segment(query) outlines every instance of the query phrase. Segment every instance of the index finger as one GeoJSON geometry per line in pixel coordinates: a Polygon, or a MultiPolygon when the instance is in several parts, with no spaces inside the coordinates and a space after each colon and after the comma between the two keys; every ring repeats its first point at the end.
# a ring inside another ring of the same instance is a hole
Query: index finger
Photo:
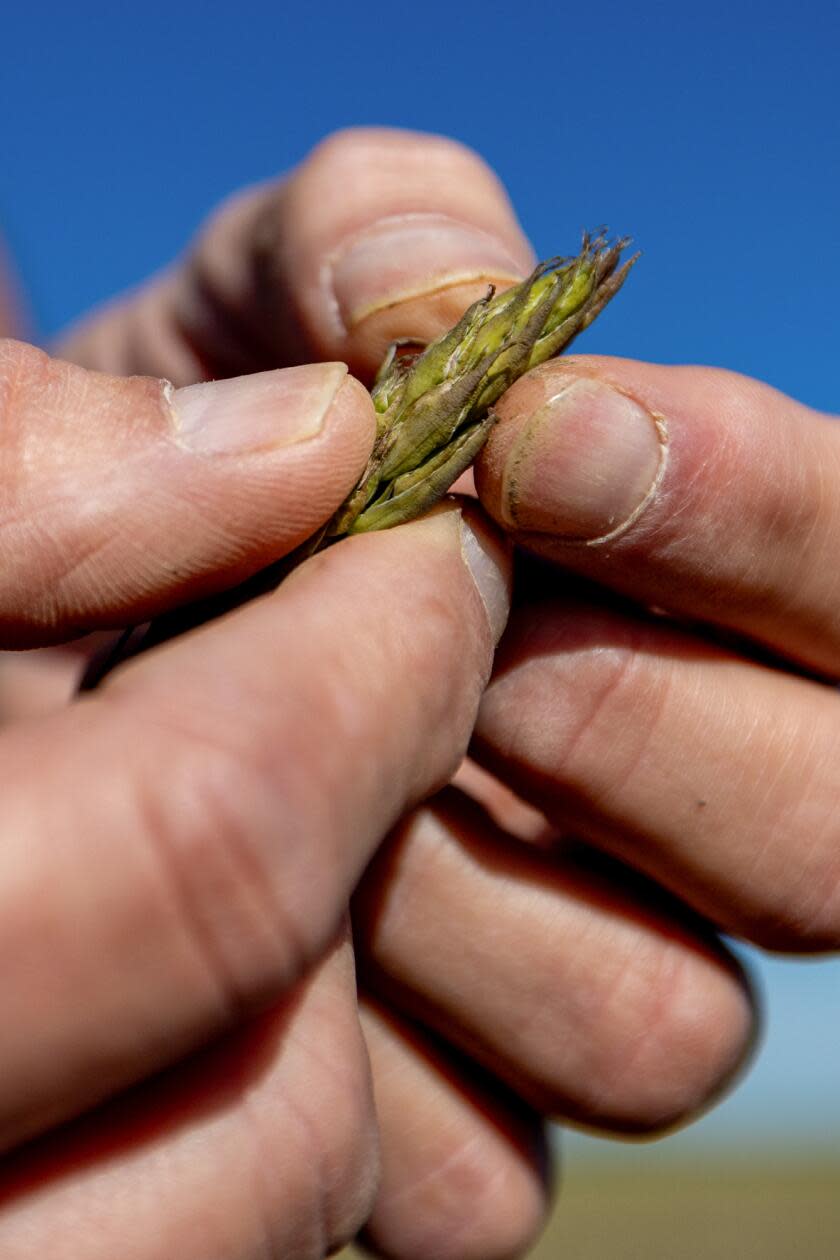
{"type": "Polygon", "coordinates": [[[4,958],[4,1035],[0,1049],[0,1148],[50,1125],[183,1054],[296,983],[327,947],[342,919],[350,893],[377,843],[406,807],[444,782],[465,750],[508,601],[504,549],[472,518],[449,506],[412,525],[348,540],[305,563],[274,593],[145,656],[109,677],[102,691],[47,720],[9,729],[0,736],[0,951],[4,958]]]}
{"type": "Polygon", "coordinates": [[[768,386],[733,373],[698,367],[674,367],[571,355],[543,366],[516,383],[496,406],[500,419],[477,465],[477,489],[490,514],[530,550],[646,604],[739,633],[819,672],[840,672],[840,575],[836,562],[840,525],[840,430],[832,419],[792,400],[768,386]]]}

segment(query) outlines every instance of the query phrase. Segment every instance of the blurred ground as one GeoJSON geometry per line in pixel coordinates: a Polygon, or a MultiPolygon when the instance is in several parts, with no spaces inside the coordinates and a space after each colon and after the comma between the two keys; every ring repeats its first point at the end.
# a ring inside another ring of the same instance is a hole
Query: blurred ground
{"type": "MultiPolygon", "coordinates": [[[[571,1160],[564,1174],[563,1187],[549,1227],[540,1244],[529,1255],[530,1260],[699,1260],[840,1260],[840,1158],[763,1162],[756,1156],[709,1158],[693,1161],[680,1157],[671,1164],[649,1163],[645,1147],[641,1147],[631,1169],[625,1159],[616,1164],[571,1160]]],[[[342,1260],[355,1260],[363,1254],[350,1249],[342,1253],[342,1260]]]]}

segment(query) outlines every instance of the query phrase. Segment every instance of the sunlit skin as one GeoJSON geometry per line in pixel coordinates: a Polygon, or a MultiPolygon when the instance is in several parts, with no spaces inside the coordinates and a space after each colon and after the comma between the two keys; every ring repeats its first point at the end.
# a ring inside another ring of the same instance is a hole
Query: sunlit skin
{"type": "MultiPolygon", "coordinates": [[[[374,1250],[408,1260],[497,1260],[522,1254],[541,1225],[551,1185],[542,1126],[550,1115],[615,1133],[652,1133],[688,1120],[718,1096],[747,1058],[756,1032],[750,987],[716,930],[790,952],[836,949],[840,940],[837,741],[840,730],[837,551],[840,532],[840,435],[830,420],[752,380],[713,370],[574,356],[536,368],[505,395],[475,478],[484,513],[450,504],[420,522],[346,540],[305,564],[277,593],[117,671],[94,697],[68,704],[82,648],[2,659],[0,953],[4,959],[4,1035],[0,1042],[0,1138],[4,1144],[0,1252],[5,1260],[68,1255],[74,1260],[321,1256],[363,1227],[374,1250]],[[494,645],[508,617],[512,562],[518,570],[515,605],[493,665],[494,645]]],[[[18,342],[0,342],[0,440],[5,442],[0,623],[3,647],[64,643],[88,629],[122,625],[243,579],[328,520],[365,467],[376,429],[367,386],[392,339],[436,337],[485,291],[527,275],[535,259],[501,185],[476,154],[438,137],[372,130],[332,136],[282,183],[242,194],[210,219],[184,263],[68,334],[51,358],[18,342]],[[269,371],[260,381],[181,394],[196,381],[269,371]]]]}

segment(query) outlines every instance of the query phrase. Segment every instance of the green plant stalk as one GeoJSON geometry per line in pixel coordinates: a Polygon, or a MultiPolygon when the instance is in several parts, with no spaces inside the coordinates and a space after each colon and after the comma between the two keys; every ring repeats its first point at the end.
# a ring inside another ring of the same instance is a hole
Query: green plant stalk
{"type": "Polygon", "coordinates": [[[637,255],[618,265],[627,239],[610,244],[603,233],[591,238],[585,234],[579,256],[554,259],[541,263],[525,281],[496,295],[493,290],[471,306],[453,329],[424,349],[393,345],[371,391],[378,418],[376,443],[362,479],[314,545],[321,546],[347,534],[385,528],[414,519],[439,500],[479,453],[495,421],[492,405],[513,382],[530,369],[560,353],[592,321],[621,287],[637,255]]]}
{"type": "Polygon", "coordinates": [[[638,254],[618,265],[629,240],[608,241],[605,232],[584,235],[580,254],[542,262],[526,280],[498,294],[491,287],[487,296],[474,303],[450,331],[424,348],[413,341],[392,344],[370,393],[377,413],[377,432],[372,452],[362,477],[328,524],[294,552],[228,592],[160,616],[146,627],[127,630],[108,654],[92,661],[79,690],[91,690],[122,660],[188,630],[278,585],[290,570],[308,556],[348,535],[388,528],[415,519],[439,501],[480,452],[495,422],[493,403],[525,372],[562,352],[594,320],[621,287],[638,254]]]}

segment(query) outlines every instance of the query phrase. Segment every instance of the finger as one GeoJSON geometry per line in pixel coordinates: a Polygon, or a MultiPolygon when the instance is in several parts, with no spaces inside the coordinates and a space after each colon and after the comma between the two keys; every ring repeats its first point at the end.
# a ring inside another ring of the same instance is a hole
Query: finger
{"type": "Polygon", "coordinates": [[[141,621],[167,606],[232,585],[293,548],[326,520],[353,486],[368,457],[376,422],[369,396],[340,363],[314,365],[173,391],[162,380],[106,377],[60,362],[21,342],[0,341],[0,646],[30,646],[62,639],[85,630],[141,621]]]}
{"type": "Polygon", "coordinates": [[[741,971],[706,927],[676,912],[675,903],[622,867],[588,860],[579,846],[566,846],[553,853],[516,843],[461,793],[450,791],[416,813],[376,857],[357,898],[356,933],[365,983],[454,1043],[465,1048],[542,1112],[616,1132],[652,1132],[686,1120],[717,1096],[743,1062],[754,1037],[752,1002],[741,971]]]}
{"type": "Polygon", "coordinates": [[[28,718],[45,716],[65,707],[72,699],[78,688],[80,675],[88,659],[98,650],[103,650],[107,644],[114,645],[114,633],[102,632],[58,646],[23,652],[11,651],[0,653],[0,727],[28,718]]]}
{"type": "Polygon", "coordinates": [[[364,1234],[365,1243],[377,1254],[397,1260],[504,1260],[525,1254],[543,1222],[547,1208],[550,1157],[540,1119],[499,1085],[375,1002],[365,998],[361,1006],[362,1024],[371,1062],[380,1138],[381,1174],[376,1198],[364,1234]]]}
{"type": "Polygon", "coordinates": [[[835,689],[756,664],[675,629],[667,623],[572,598],[550,600],[522,609],[502,644],[496,671],[480,709],[473,754],[561,827],[585,835],[661,882],[724,930],[772,949],[822,950],[840,947],[840,846],[838,842],[840,703],[835,689]]]}
{"type": "Polygon", "coordinates": [[[0,1044],[0,1144],[5,1146],[175,1058],[296,982],[333,936],[352,889],[373,848],[407,805],[447,780],[465,749],[507,604],[505,558],[495,541],[449,506],[410,526],[349,540],[308,561],[273,594],[137,660],[109,677],[103,691],[52,718],[0,733],[0,795],[4,803],[0,852],[0,953],[4,958],[4,1036],[0,1044]]]}
{"type": "Polygon", "coordinates": [[[339,132],[317,147],[285,181],[240,194],[211,220],[185,262],[141,292],[70,333],[61,352],[79,363],[114,372],[152,372],[182,385],[209,375],[228,375],[320,358],[340,358],[365,380],[375,374],[390,341],[403,336],[428,341],[450,327],[491,282],[507,287],[528,272],[535,260],[499,180],[475,153],[454,141],[431,135],[386,129],[365,128],[339,132]]]}
{"type": "Polygon", "coordinates": [[[497,405],[501,418],[477,473],[480,494],[489,511],[531,549],[633,597],[681,615],[730,627],[816,669],[836,673],[840,665],[840,574],[834,560],[840,528],[840,433],[833,421],[752,380],[705,368],[665,367],[619,360],[577,358],[550,364],[517,383],[497,405]]]}
{"type": "Polygon", "coordinates": [[[347,941],[334,947],[314,974],[279,1006],[201,1054],[0,1162],[0,1250],[5,1260],[31,1260],[35,1256],[71,1257],[77,1260],[206,1260],[210,1257],[323,1256],[351,1238],[367,1217],[375,1193],[378,1158],[368,1059],[359,1027],[351,951],[347,941]]]}

